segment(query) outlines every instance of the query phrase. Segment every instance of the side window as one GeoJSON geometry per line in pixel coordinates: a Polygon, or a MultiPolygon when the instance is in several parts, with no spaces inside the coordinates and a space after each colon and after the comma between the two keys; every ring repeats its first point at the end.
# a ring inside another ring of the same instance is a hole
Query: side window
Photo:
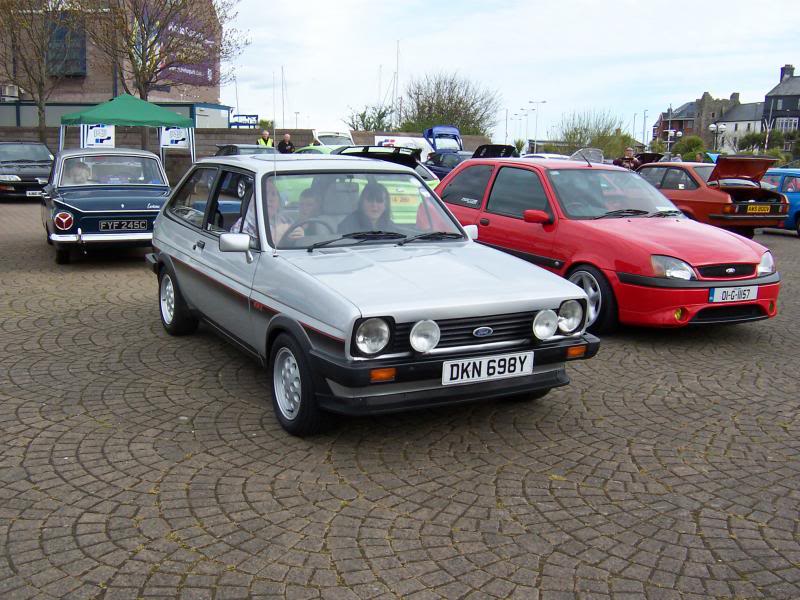
{"type": "Polygon", "coordinates": [[[662,189],[675,190],[693,190],[698,187],[685,170],[676,168],[668,169],[661,186],[662,189]]]}
{"type": "Polygon", "coordinates": [[[441,161],[442,166],[446,168],[454,168],[460,161],[458,156],[454,154],[446,154],[442,156],[441,161]]]}
{"type": "Polygon", "coordinates": [[[433,166],[442,166],[441,155],[438,153],[431,153],[428,157],[426,164],[433,166]]]}
{"type": "Polygon", "coordinates": [[[196,227],[202,228],[204,215],[209,199],[213,183],[217,172],[216,168],[197,168],[178,190],[173,197],[168,210],[174,216],[196,227]]]}
{"type": "Polygon", "coordinates": [[[253,184],[254,180],[252,176],[244,173],[222,170],[220,176],[216,191],[212,200],[212,208],[208,213],[208,217],[204,229],[217,233],[228,232],[242,232],[243,218],[247,216],[246,210],[253,195],[253,184]]]}
{"type": "Polygon", "coordinates": [[[490,177],[493,169],[492,165],[474,165],[466,168],[456,175],[442,192],[441,197],[443,201],[471,208],[479,209],[490,177]]]}
{"type": "MultiPolygon", "coordinates": [[[[763,176],[761,180],[761,184],[765,184],[771,189],[777,189],[780,185],[781,175],[768,174],[763,176]]],[[[785,189],[781,191],[786,191],[785,189]]]]}
{"type": "Polygon", "coordinates": [[[660,168],[646,168],[638,171],[639,175],[645,179],[650,184],[657,188],[661,188],[661,183],[666,169],[660,168]]]}
{"type": "Polygon", "coordinates": [[[503,167],[499,172],[492,187],[486,210],[492,213],[521,218],[525,210],[540,210],[549,212],[549,206],[546,194],[539,177],[535,172],[523,169],[510,167],[503,167]]]}
{"type": "Polygon", "coordinates": [[[792,193],[795,192],[800,192],[800,176],[786,176],[783,183],[782,190],[784,192],[792,193]]]}

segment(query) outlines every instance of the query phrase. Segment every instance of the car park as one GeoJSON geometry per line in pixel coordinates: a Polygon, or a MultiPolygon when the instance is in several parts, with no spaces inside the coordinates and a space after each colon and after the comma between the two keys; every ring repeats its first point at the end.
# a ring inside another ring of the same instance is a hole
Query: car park
{"type": "Polygon", "coordinates": [[[55,247],[55,259],[58,264],[68,263],[73,249],[85,250],[113,246],[150,246],[153,233],[153,223],[170,190],[166,174],[158,156],[150,152],[130,149],[109,149],[98,148],[67,150],[57,156],[50,180],[43,190],[42,205],[42,222],[45,229],[47,242],[55,247]]]}
{"type": "Polygon", "coordinates": [[[779,227],[785,219],[788,211],[787,199],[780,193],[761,187],[759,182],[775,159],[768,157],[736,156],[719,156],[715,164],[690,162],[657,162],[643,165],[637,170],[639,174],[668,198],[689,218],[735,232],[745,237],[752,238],[757,227],[779,227]]]}
{"type": "Polygon", "coordinates": [[[276,148],[255,144],[217,144],[218,149],[214,156],[230,156],[241,155],[264,154],[273,154],[277,153],[276,148]]]}
{"type": "Polygon", "coordinates": [[[763,246],[735,234],[685,218],[677,207],[635,173],[619,167],[584,162],[517,159],[475,159],[456,168],[437,188],[437,192],[463,225],[477,225],[481,242],[552,270],[582,287],[588,295],[588,330],[598,333],[612,331],[618,323],[662,327],[748,322],[776,316],[780,277],[770,252],[763,246]]]}
{"type": "Polygon", "coordinates": [[[40,143],[20,141],[16,142],[0,142],[0,199],[16,199],[37,198],[42,195],[42,190],[47,181],[52,167],[53,157],[46,145],[40,143]]]}
{"type": "Polygon", "coordinates": [[[256,156],[199,160],[185,176],[156,220],[153,254],[147,256],[159,279],[159,311],[166,332],[177,335],[192,333],[201,319],[267,366],[276,418],[289,433],[303,436],[323,428],[329,412],[353,415],[391,412],[521,394],[530,399],[543,396],[549,389],[569,383],[564,364],[569,360],[590,358],[598,350],[599,340],[584,332],[586,296],[582,289],[546,271],[473,242],[476,227],[461,227],[414,171],[388,162],[338,156],[256,156]],[[388,212],[389,187],[415,187],[418,220],[407,224],[395,223],[388,212]],[[224,196],[224,182],[230,177],[249,182],[250,193],[242,198],[224,196]],[[301,188],[301,200],[311,196],[311,205],[286,210],[278,199],[301,188]],[[217,206],[221,201],[241,203],[236,220],[221,218],[217,206]]]}
{"type": "Polygon", "coordinates": [[[795,230],[800,237],[800,168],[773,168],[768,170],[766,174],[761,181],[762,185],[785,195],[789,203],[789,207],[784,222],[778,227],[788,230],[795,230]]]}

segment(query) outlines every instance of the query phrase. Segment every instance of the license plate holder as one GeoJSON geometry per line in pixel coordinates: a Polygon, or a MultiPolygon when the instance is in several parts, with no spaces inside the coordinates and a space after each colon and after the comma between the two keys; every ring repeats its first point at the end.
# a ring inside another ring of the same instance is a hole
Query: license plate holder
{"type": "Polygon", "coordinates": [[[454,360],[444,362],[442,368],[442,385],[461,385],[519,377],[532,374],[534,363],[534,351],[529,351],[454,360]]]}
{"type": "Polygon", "coordinates": [[[101,220],[99,223],[99,231],[146,231],[148,228],[148,220],[101,220]]]}
{"type": "Polygon", "coordinates": [[[758,295],[758,286],[739,286],[735,287],[729,287],[711,288],[709,291],[709,302],[714,303],[720,303],[739,302],[753,300],[757,299],[758,295]]]}

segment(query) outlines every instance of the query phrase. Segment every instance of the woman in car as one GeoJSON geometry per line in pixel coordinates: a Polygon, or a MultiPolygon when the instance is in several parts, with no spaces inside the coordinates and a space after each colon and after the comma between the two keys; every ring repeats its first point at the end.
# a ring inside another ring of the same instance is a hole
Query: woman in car
{"type": "Polygon", "coordinates": [[[361,193],[357,210],[346,217],[338,226],[338,233],[343,234],[365,231],[390,231],[394,229],[394,224],[391,218],[390,197],[387,189],[382,184],[371,182],[366,185],[361,193]]]}

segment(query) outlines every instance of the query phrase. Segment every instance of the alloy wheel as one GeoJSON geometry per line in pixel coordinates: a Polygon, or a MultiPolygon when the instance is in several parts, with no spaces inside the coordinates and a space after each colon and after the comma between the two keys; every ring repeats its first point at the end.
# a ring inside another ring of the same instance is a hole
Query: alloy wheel
{"type": "Polygon", "coordinates": [[[167,325],[171,324],[174,318],[175,304],[175,290],[171,278],[168,274],[164,274],[161,281],[160,302],[160,307],[163,320],[167,325]]]}
{"type": "Polygon", "coordinates": [[[590,327],[597,319],[602,307],[602,295],[599,283],[591,274],[585,271],[577,271],[569,276],[569,281],[583,289],[588,296],[587,319],[586,327],[590,327]]]}
{"type": "Polygon", "coordinates": [[[290,421],[295,419],[300,411],[302,387],[299,367],[295,357],[289,348],[283,347],[278,352],[275,358],[273,374],[273,388],[279,409],[284,417],[290,421]]]}

